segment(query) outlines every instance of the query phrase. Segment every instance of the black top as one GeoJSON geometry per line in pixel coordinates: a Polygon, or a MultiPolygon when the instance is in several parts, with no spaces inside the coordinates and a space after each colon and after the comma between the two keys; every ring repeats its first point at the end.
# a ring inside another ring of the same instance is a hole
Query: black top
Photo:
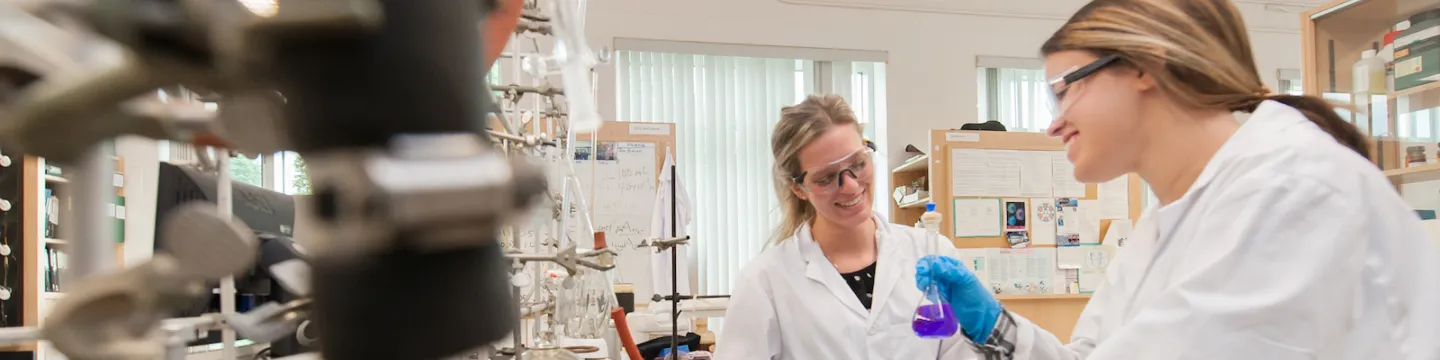
{"type": "Polygon", "coordinates": [[[871,308],[874,289],[876,268],[876,263],[873,263],[868,266],[860,270],[849,273],[840,274],[867,310],[871,308]]]}

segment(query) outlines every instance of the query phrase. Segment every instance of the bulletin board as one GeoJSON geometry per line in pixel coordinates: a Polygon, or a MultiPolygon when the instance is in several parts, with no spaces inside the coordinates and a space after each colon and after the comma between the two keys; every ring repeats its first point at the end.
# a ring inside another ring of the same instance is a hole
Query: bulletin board
{"type": "MultiPolygon", "coordinates": [[[[995,150],[1008,154],[988,165],[962,159],[959,164],[967,170],[990,171],[995,167],[1026,166],[1021,164],[1041,158],[1036,153],[1048,153],[1051,157],[1050,178],[1068,173],[1073,182],[1073,166],[1064,158],[1065,146],[1061,141],[1041,133],[943,130],[931,130],[930,161],[928,175],[931,196],[939,212],[944,215],[941,227],[942,233],[951,238],[957,248],[967,249],[986,248],[1012,248],[1008,236],[974,237],[957,237],[954,225],[956,200],[994,200],[1003,234],[1006,226],[1004,209],[1000,207],[1008,200],[1024,200],[1026,213],[1035,212],[1036,199],[1056,199],[1055,188],[1046,196],[1024,196],[1023,192],[1001,196],[973,196],[955,195],[956,151],[963,156],[971,156],[984,153],[979,151],[995,150]]],[[[1011,311],[1025,317],[1038,326],[1052,333],[1063,342],[1067,342],[1080,314],[1090,299],[1090,294],[1043,294],[997,295],[998,299],[1011,311]]],[[[1070,183],[1064,193],[1074,195],[1073,199],[1093,202],[1101,198],[1100,193],[1121,192],[1126,193],[1122,211],[1132,222],[1140,216],[1144,189],[1138,176],[1132,174],[1108,184],[1109,190],[1101,191],[1101,185],[1070,183]],[[1123,189],[1117,190],[1115,185],[1124,185],[1123,189]]],[[[1056,248],[1056,244],[1035,244],[1033,239],[1027,248],[1056,248]]],[[[1102,220],[1098,225],[1101,240],[1110,222],[1102,220]]],[[[962,193],[978,189],[976,184],[965,183],[963,178],[960,185],[968,187],[962,193]]],[[[1025,233],[1034,239],[1034,228],[1027,225],[1025,233]]],[[[962,177],[972,175],[961,170],[962,177]]],[[[997,186],[1010,185],[998,181],[997,186]]]]}
{"type": "MultiPolygon", "coordinates": [[[[1000,236],[958,237],[954,227],[956,198],[964,202],[968,199],[997,199],[997,207],[1004,207],[1006,200],[1024,200],[1026,212],[1036,211],[1032,199],[1053,199],[1057,196],[1029,196],[1019,193],[1008,194],[1001,196],[955,196],[954,179],[957,149],[964,153],[975,153],[966,150],[1010,150],[1022,154],[1048,153],[1059,157],[1057,161],[1062,160],[1066,146],[1059,140],[1042,133],[982,131],[931,130],[929,182],[930,193],[939,213],[945,214],[941,227],[942,233],[951,238],[957,248],[1010,248],[1011,244],[1003,228],[1000,236]]],[[[1141,204],[1144,195],[1140,179],[1135,174],[1127,175],[1125,190],[1127,194],[1127,214],[1132,221],[1138,218],[1142,211],[1141,204]]],[[[1098,185],[1084,184],[1083,196],[1073,196],[1078,200],[1097,200],[1099,196],[1098,185]]],[[[1027,228],[1025,234],[1034,240],[1034,231],[1027,228]]],[[[1065,171],[1053,168],[1052,177],[1065,171]]],[[[1032,247],[1055,247],[1051,245],[1037,244],[1032,247]]],[[[999,213],[1002,218],[1007,214],[999,213]]]]}

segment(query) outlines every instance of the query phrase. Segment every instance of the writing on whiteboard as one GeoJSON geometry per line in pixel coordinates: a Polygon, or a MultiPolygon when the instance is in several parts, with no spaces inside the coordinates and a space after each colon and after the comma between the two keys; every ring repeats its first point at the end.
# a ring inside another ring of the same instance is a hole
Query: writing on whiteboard
{"type": "Polygon", "coordinates": [[[596,159],[593,170],[594,218],[596,230],[605,232],[608,245],[620,254],[616,261],[619,278],[635,279],[635,295],[646,299],[651,293],[651,284],[644,279],[651,279],[650,248],[637,247],[648,237],[654,208],[658,175],[656,144],[643,142],[600,142],[596,147],[596,159]]]}

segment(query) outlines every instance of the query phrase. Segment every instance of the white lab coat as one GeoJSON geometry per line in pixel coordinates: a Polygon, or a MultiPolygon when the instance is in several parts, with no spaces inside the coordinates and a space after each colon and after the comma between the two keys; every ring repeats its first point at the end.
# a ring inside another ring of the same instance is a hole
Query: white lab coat
{"type": "Polygon", "coordinates": [[[943,341],[919,339],[913,332],[911,325],[912,316],[922,297],[922,292],[916,288],[914,276],[916,261],[931,249],[927,242],[933,241],[938,253],[953,253],[953,244],[943,240],[927,240],[923,230],[889,223],[877,214],[877,271],[871,310],[867,310],[811,237],[809,225],[801,227],[794,236],[767,249],[749,263],[734,284],[724,324],[717,342],[716,360],[863,360],[976,359],[969,345],[959,334],[943,341]],[[943,345],[945,357],[936,357],[943,345]]]}
{"type": "MultiPolygon", "coordinates": [[[[676,178],[675,201],[673,202],[677,226],[675,236],[671,236],[672,211],[671,166],[675,164],[673,156],[667,148],[666,157],[661,169],[652,214],[652,221],[650,229],[650,237],[665,239],[688,235],[686,228],[692,221],[692,203],[683,181],[676,178]]],[[[652,254],[652,290],[654,294],[667,295],[671,294],[671,260],[672,254],[668,251],[652,254]]],[[[690,284],[689,244],[676,246],[678,253],[678,273],[682,275],[676,280],[679,295],[692,295],[690,284]]]]}
{"type": "Polygon", "coordinates": [[[1179,201],[1146,212],[1083,312],[1068,345],[1022,319],[1017,330],[1015,359],[1231,359],[1284,360],[1293,359],[1437,359],[1440,342],[1440,295],[1440,254],[1415,215],[1376,166],[1336,142],[1299,112],[1278,102],[1265,101],[1208,163],[1195,183],[1179,201]]]}

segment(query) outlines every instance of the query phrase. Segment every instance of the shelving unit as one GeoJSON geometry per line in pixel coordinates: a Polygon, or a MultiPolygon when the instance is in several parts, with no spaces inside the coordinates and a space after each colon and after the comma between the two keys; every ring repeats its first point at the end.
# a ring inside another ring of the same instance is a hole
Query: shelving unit
{"type": "MultiPolygon", "coordinates": [[[[1301,15],[1304,89],[1307,94],[1349,103],[1355,110],[1351,121],[1373,138],[1372,161],[1378,164],[1397,187],[1409,183],[1440,180],[1440,167],[1434,164],[1437,141],[1429,134],[1407,134],[1403,129],[1427,128],[1440,125],[1440,110],[1431,110],[1438,116],[1430,116],[1425,126],[1416,124],[1419,112],[1440,107],[1440,80],[1409,88],[1399,88],[1388,93],[1357,97],[1353,94],[1353,65],[1360,60],[1362,52],[1381,42],[1396,24],[1424,11],[1440,9],[1440,4],[1432,0],[1336,0],[1301,15]],[[1432,161],[1431,165],[1407,168],[1405,156],[1407,146],[1426,146],[1426,157],[1432,161]]],[[[1420,24],[1413,24],[1418,31],[1420,24]]]]}
{"type": "MultiPolygon", "coordinates": [[[[47,188],[53,192],[60,207],[60,226],[65,226],[64,220],[69,217],[71,202],[68,187],[70,182],[63,174],[47,174],[45,158],[26,156],[21,163],[24,176],[22,207],[24,222],[23,230],[24,258],[24,305],[25,311],[23,325],[28,326],[41,326],[49,312],[65,295],[63,291],[51,291],[47,277],[49,262],[49,249],[54,248],[63,251],[70,245],[67,240],[47,235],[45,231],[47,202],[45,195],[47,188]]],[[[125,212],[123,187],[125,179],[123,173],[123,159],[115,157],[115,174],[116,200],[111,206],[112,214],[117,220],[117,239],[123,241],[123,235],[125,212]]],[[[39,346],[30,346],[0,350],[11,351],[33,351],[37,360],[64,359],[59,354],[49,349],[48,344],[42,342],[39,346]]],[[[116,242],[116,264],[123,266],[123,242],[116,242]]]]}
{"type": "MultiPolygon", "coordinates": [[[[909,159],[904,163],[892,170],[890,176],[890,184],[895,187],[911,184],[922,178],[930,179],[934,177],[930,175],[931,155],[922,155],[917,157],[909,159]]],[[[931,200],[929,195],[921,195],[918,199],[898,204],[893,197],[893,188],[887,194],[887,199],[891,205],[890,218],[891,222],[906,225],[912,225],[918,222],[920,215],[924,213],[925,205],[931,200]]],[[[930,187],[927,179],[923,190],[928,191],[930,187]]]]}

